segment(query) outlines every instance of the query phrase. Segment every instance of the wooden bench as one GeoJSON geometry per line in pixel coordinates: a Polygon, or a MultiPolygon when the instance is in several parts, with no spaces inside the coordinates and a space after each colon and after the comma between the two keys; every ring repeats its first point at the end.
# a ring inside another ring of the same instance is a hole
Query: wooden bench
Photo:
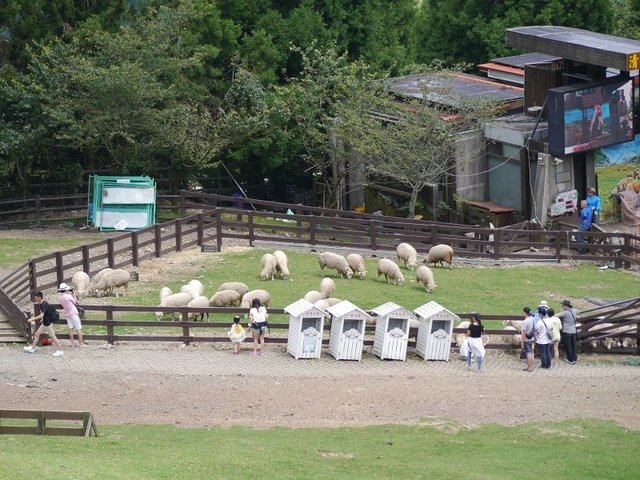
{"type": "Polygon", "coordinates": [[[52,435],[77,436],[97,436],[97,429],[91,412],[48,411],[26,410],[0,410],[0,434],[29,434],[52,435]],[[37,425],[24,425],[14,420],[35,420],[37,425]],[[46,425],[49,420],[58,422],[53,425],[46,425]],[[68,423],[61,422],[76,422],[76,424],[68,423]]]}

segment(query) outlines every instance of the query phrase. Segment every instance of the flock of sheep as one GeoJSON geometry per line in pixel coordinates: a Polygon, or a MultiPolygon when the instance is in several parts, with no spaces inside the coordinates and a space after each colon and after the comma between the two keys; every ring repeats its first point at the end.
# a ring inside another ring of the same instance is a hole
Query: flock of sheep
{"type": "Polygon", "coordinates": [[[124,288],[123,295],[126,295],[128,285],[131,280],[131,276],[129,272],[123,269],[117,269],[105,268],[100,271],[92,278],[84,271],[75,272],[71,280],[71,284],[74,289],[78,299],[82,299],[85,296],[95,296],[100,297],[106,295],[118,295],[118,288],[124,288]]]}

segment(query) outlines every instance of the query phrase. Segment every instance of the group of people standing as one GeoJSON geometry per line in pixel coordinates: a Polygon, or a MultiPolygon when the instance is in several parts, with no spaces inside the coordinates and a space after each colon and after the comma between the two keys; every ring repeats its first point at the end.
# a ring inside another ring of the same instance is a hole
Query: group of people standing
{"type": "Polygon", "coordinates": [[[562,360],[570,364],[576,364],[577,360],[576,343],[577,334],[576,325],[577,312],[569,300],[562,300],[562,311],[557,313],[549,307],[546,301],[541,301],[539,306],[533,312],[529,306],[522,309],[525,317],[522,326],[522,351],[526,361],[526,367],[522,370],[531,372],[534,368],[534,348],[539,352],[541,363],[539,368],[548,369],[553,365],[557,366],[560,359],[559,344],[562,342],[566,357],[562,360]]]}

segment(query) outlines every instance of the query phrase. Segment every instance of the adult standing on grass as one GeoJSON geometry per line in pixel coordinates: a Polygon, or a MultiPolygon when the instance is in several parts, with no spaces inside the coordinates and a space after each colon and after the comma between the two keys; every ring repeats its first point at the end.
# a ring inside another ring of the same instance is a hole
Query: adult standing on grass
{"type": "Polygon", "coordinates": [[[576,344],[577,334],[576,324],[577,312],[568,299],[564,299],[562,303],[563,310],[557,314],[562,324],[561,340],[566,356],[564,361],[571,364],[575,364],[577,360],[576,344]]]}
{"type": "Polygon", "coordinates": [[[252,354],[254,356],[263,354],[265,339],[268,326],[268,315],[266,307],[262,306],[260,300],[257,298],[253,298],[249,314],[249,327],[253,328],[254,348],[252,354]]]}
{"type": "Polygon", "coordinates": [[[470,371],[471,365],[472,355],[475,355],[477,364],[477,371],[480,372],[483,366],[483,362],[485,354],[485,350],[482,335],[484,328],[481,322],[479,314],[475,312],[471,312],[471,321],[466,333],[468,340],[467,367],[470,371]]]}
{"type": "Polygon", "coordinates": [[[56,312],[54,307],[44,300],[42,292],[38,291],[33,294],[32,298],[32,302],[40,307],[40,314],[29,319],[30,324],[33,325],[39,320],[43,321],[35,333],[32,345],[24,347],[24,350],[29,353],[35,353],[37,345],[42,334],[47,334],[56,348],[56,351],[51,355],[56,356],[62,356],[64,353],[54,331],[53,324],[56,320],[56,312]]]}
{"type": "Polygon", "coordinates": [[[586,200],[588,207],[590,207],[592,211],[591,224],[599,223],[600,218],[601,206],[601,200],[597,194],[594,187],[589,187],[587,191],[587,196],[586,200]]]}
{"type": "Polygon", "coordinates": [[[77,299],[75,293],[66,283],[60,283],[58,290],[58,300],[63,309],[62,313],[66,320],[69,331],[70,345],[74,347],[83,345],[83,340],[82,327],[77,305],[77,299]],[[74,340],[74,331],[78,339],[78,345],[74,340]]]}
{"type": "Polygon", "coordinates": [[[581,244],[578,250],[579,255],[585,253],[584,245],[585,241],[585,232],[590,231],[591,224],[592,210],[587,204],[587,200],[582,200],[580,206],[581,207],[580,212],[578,226],[579,232],[576,236],[577,241],[581,244]]]}
{"type": "Polygon", "coordinates": [[[541,363],[540,367],[544,369],[549,369],[551,366],[551,358],[550,349],[552,342],[552,330],[551,325],[547,316],[547,309],[544,307],[538,307],[539,320],[536,322],[535,329],[536,347],[539,351],[540,355],[541,363]]]}
{"type": "Polygon", "coordinates": [[[525,352],[527,365],[523,370],[529,372],[533,372],[534,354],[535,326],[534,316],[531,313],[531,308],[524,306],[523,311],[525,318],[523,322],[521,335],[522,341],[522,350],[525,352]]]}
{"type": "Polygon", "coordinates": [[[562,325],[561,321],[558,316],[555,315],[555,311],[551,308],[547,309],[547,313],[552,330],[553,360],[553,366],[557,367],[559,363],[559,345],[561,338],[561,333],[562,325]]]}

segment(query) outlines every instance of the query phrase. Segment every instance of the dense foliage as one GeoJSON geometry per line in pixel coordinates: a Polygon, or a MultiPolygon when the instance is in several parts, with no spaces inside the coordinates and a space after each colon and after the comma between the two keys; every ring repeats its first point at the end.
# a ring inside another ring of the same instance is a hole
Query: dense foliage
{"type": "Polygon", "coordinates": [[[512,52],[504,45],[504,28],[529,24],[560,24],[637,36],[638,0],[521,1],[447,0],[359,0],[5,0],[0,7],[0,195],[9,197],[54,192],[42,187],[58,184],[57,191],[79,191],[88,171],[170,177],[168,188],[174,191],[194,181],[204,183],[224,167],[250,194],[285,200],[284,184],[307,191],[315,180],[322,180],[331,198],[340,191],[337,162],[349,135],[365,135],[365,130],[354,129],[377,101],[380,84],[371,81],[412,71],[415,65],[439,58],[447,64],[463,61],[472,64],[512,52]]]}

